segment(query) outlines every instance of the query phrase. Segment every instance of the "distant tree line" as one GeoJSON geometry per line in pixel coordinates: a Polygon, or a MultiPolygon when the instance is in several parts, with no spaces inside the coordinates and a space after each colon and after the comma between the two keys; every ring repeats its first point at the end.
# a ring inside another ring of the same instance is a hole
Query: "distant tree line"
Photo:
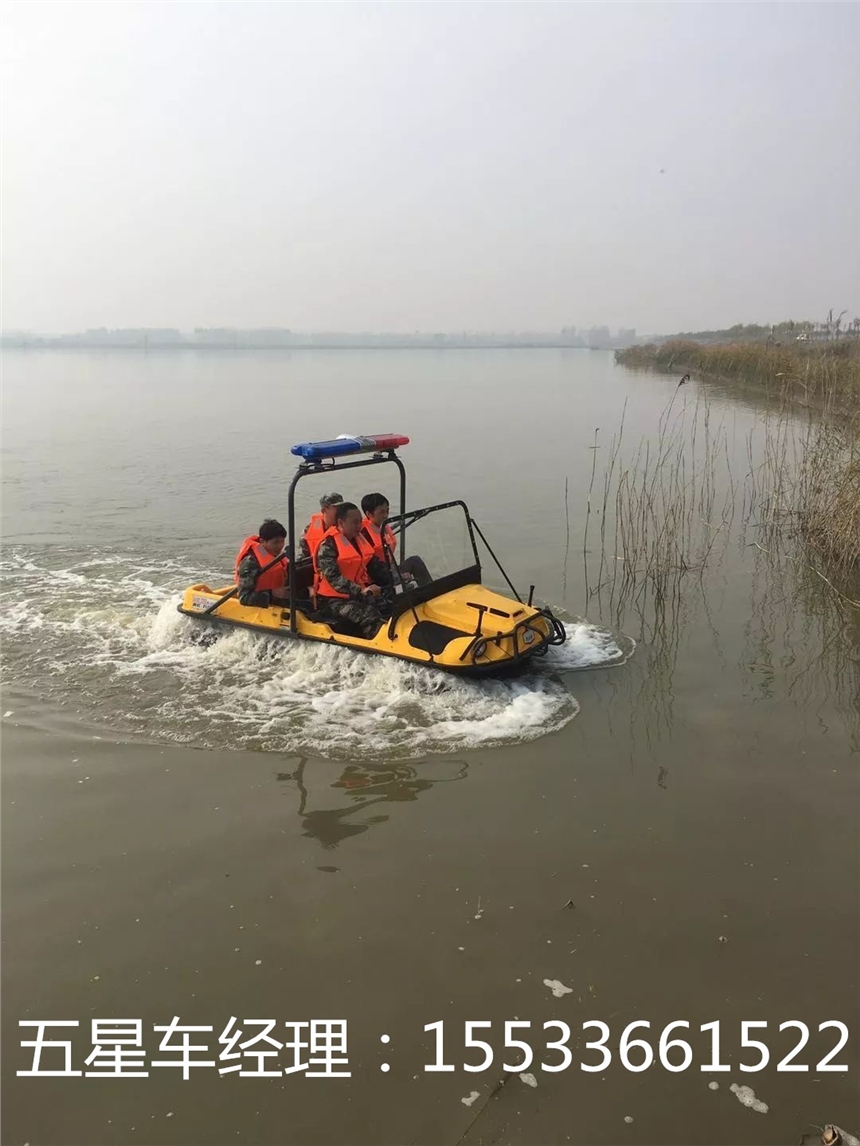
{"type": "Polygon", "coordinates": [[[655,340],[682,339],[705,343],[757,341],[770,341],[782,338],[816,341],[825,340],[834,340],[845,337],[860,338],[860,316],[849,322],[844,321],[847,309],[836,315],[833,307],[823,321],[790,320],[768,325],[738,323],[731,327],[722,329],[681,332],[655,340]]]}

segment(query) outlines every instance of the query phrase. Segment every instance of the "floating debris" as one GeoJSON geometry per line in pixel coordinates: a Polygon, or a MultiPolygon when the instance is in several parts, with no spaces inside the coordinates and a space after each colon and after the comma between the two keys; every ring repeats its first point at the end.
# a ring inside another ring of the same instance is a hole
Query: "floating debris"
{"type": "Polygon", "coordinates": [[[519,1076],[520,1080],[527,1085],[533,1088],[537,1088],[538,1084],[536,1077],[533,1073],[521,1073],[519,1076]]]}
{"type": "Polygon", "coordinates": [[[553,995],[557,998],[562,998],[565,994],[572,993],[573,989],[566,986],[559,980],[555,979],[544,979],[543,984],[551,989],[553,995]]]}
{"type": "Polygon", "coordinates": [[[860,1146],[860,1139],[849,1133],[835,1124],[826,1124],[822,1133],[822,1146],[860,1146]]]}
{"type": "Polygon", "coordinates": [[[470,1108],[479,1096],[479,1091],[472,1091],[469,1096],[461,1098],[461,1103],[470,1108]]]}
{"type": "Polygon", "coordinates": [[[735,1094],[741,1104],[758,1112],[764,1114],[768,1113],[769,1108],[767,1104],[757,1098],[753,1089],[748,1086],[738,1086],[735,1082],[730,1085],[730,1091],[735,1094]]]}
{"type": "Polygon", "coordinates": [[[715,1091],[719,1089],[719,1083],[715,1081],[711,1081],[708,1085],[710,1090],[715,1091]]]}

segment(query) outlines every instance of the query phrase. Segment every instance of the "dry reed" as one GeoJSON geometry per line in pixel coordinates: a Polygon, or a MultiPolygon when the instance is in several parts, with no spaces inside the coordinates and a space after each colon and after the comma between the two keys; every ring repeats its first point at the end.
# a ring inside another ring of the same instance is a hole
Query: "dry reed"
{"type": "MultiPolygon", "coordinates": [[[[662,370],[706,370],[726,379],[739,380],[761,390],[768,400],[761,461],[754,462],[750,444],[749,469],[743,488],[744,519],[755,519],[771,544],[774,531],[804,540],[808,557],[826,580],[838,582],[851,601],[856,599],[855,581],[860,570],[860,346],[848,341],[809,348],[784,348],[752,344],[707,346],[673,341],[658,347],[637,347],[617,354],[618,361],[633,365],[649,365],[662,370]]],[[[675,473],[665,473],[623,496],[621,536],[632,556],[640,550],[646,517],[635,514],[629,498],[644,496],[647,488],[680,491],[675,473]],[[630,543],[632,519],[638,521],[634,544],[630,543]]],[[[714,473],[712,444],[707,442],[706,415],[706,456],[696,461],[694,440],[690,464],[700,509],[708,505],[714,473]]],[[[679,518],[689,516],[685,499],[671,503],[662,498],[657,503],[668,522],[662,522],[656,537],[678,537],[679,518]]],[[[682,462],[670,454],[662,453],[659,466],[674,469],[682,462]]],[[[670,553],[660,553],[658,564],[671,569],[670,553]]],[[[647,524],[653,533],[655,520],[647,524]]]]}

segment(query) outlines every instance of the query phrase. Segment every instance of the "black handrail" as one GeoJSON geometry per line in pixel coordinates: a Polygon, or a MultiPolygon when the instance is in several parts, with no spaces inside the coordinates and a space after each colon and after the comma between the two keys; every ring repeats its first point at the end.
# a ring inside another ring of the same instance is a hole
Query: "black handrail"
{"type": "MultiPolygon", "coordinates": [[[[207,615],[211,613],[226,601],[237,594],[239,587],[237,583],[231,590],[205,609],[201,615],[207,615]]],[[[279,563],[287,559],[287,555],[283,552],[261,568],[257,578],[279,563]]]]}
{"type": "MultiPolygon", "coordinates": [[[[405,594],[407,590],[401,569],[386,539],[385,532],[388,522],[387,517],[380,525],[380,536],[384,557],[387,557],[387,564],[397,572],[401,588],[401,593],[405,594]]],[[[394,639],[396,624],[399,614],[393,609],[393,599],[388,631],[389,639],[394,639]]],[[[413,602],[411,606],[416,625],[419,623],[419,618],[413,602]]],[[[392,598],[394,595],[394,582],[392,576],[392,598]]],[[[434,659],[432,652],[430,652],[431,663],[434,659]]]]}
{"type": "Polygon", "coordinates": [[[399,522],[402,533],[408,526],[430,513],[458,506],[464,511],[476,566],[481,564],[474,531],[478,534],[514,596],[522,604],[523,599],[513,584],[477,522],[472,518],[465,502],[459,498],[451,501],[420,509],[410,511],[397,517],[389,518],[389,524],[393,522],[399,522]]]}
{"type": "Polygon", "coordinates": [[[501,564],[476,521],[470,519],[487,549],[512,592],[519,602],[522,603],[522,598],[514,586],[501,564]]]}
{"type": "Polygon", "coordinates": [[[512,630],[492,636],[476,632],[458,659],[462,661],[472,652],[472,663],[475,663],[474,650],[481,642],[489,642],[500,646],[503,641],[513,638],[515,658],[521,656],[517,651],[517,634],[530,628],[538,637],[543,638],[540,644],[527,655],[543,656],[550,646],[565,644],[567,635],[565,629],[549,608],[542,608],[516,624],[512,630]],[[544,635],[533,623],[540,617],[546,621],[550,630],[549,634],[544,635]]]}
{"type": "Polygon", "coordinates": [[[455,507],[461,508],[465,516],[474,558],[476,566],[481,564],[473,529],[473,524],[477,527],[470,515],[467,505],[461,498],[446,502],[402,513],[389,518],[388,522],[394,531],[402,535],[408,527],[427,515],[431,513],[455,507]]]}

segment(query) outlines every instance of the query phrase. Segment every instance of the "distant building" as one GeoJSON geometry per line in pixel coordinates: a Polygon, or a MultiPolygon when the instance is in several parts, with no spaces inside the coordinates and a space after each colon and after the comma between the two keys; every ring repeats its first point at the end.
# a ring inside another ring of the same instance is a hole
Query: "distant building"
{"type": "Polygon", "coordinates": [[[186,340],[179,330],[171,328],[131,328],[109,329],[102,327],[89,329],[82,333],[58,336],[57,344],[63,346],[106,347],[126,349],[141,349],[182,346],[186,340]]]}
{"type": "Polygon", "coordinates": [[[621,347],[626,347],[635,345],[636,341],[636,328],[620,328],[617,337],[617,344],[621,347]]]}
{"type": "Polygon", "coordinates": [[[591,349],[607,349],[611,347],[612,343],[609,326],[600,326],[598,327],[593,327],[586,333],[586,344],[591,349]]]}
{"type": "Polygon", "coordinates": [[[559,331],[545,332],[532,330],[497,332],[484,331],[420,332],[377,332],[300,331],[275,327],[250,329],[230,328],[197,328],[188,334],[172,328],[127,328],[123,329],[91,328],[83,332],[56,335],[40,335],[18,331],[0,332],[0,343],[5,347],[40,348],[82,348],[87,347],[143,350],[166,349],[190,349],[223,350],[299,348],[309,347],[324,348],[485,348],[502,347],[531,348],[548,347],[610,349],[617,346],[634,344],[636,333],[634,329],[620,331],[617,338],[612,338],[608,327],[602,325],[580,333],[575,326],[566,326],[559,331]]]}
{"type": "Polygon", "coordinates": [[[236,345],[238,333],[234,328],[196,328],[194,334],[196,344],[203,346],[232,347],[236,345]]]}

